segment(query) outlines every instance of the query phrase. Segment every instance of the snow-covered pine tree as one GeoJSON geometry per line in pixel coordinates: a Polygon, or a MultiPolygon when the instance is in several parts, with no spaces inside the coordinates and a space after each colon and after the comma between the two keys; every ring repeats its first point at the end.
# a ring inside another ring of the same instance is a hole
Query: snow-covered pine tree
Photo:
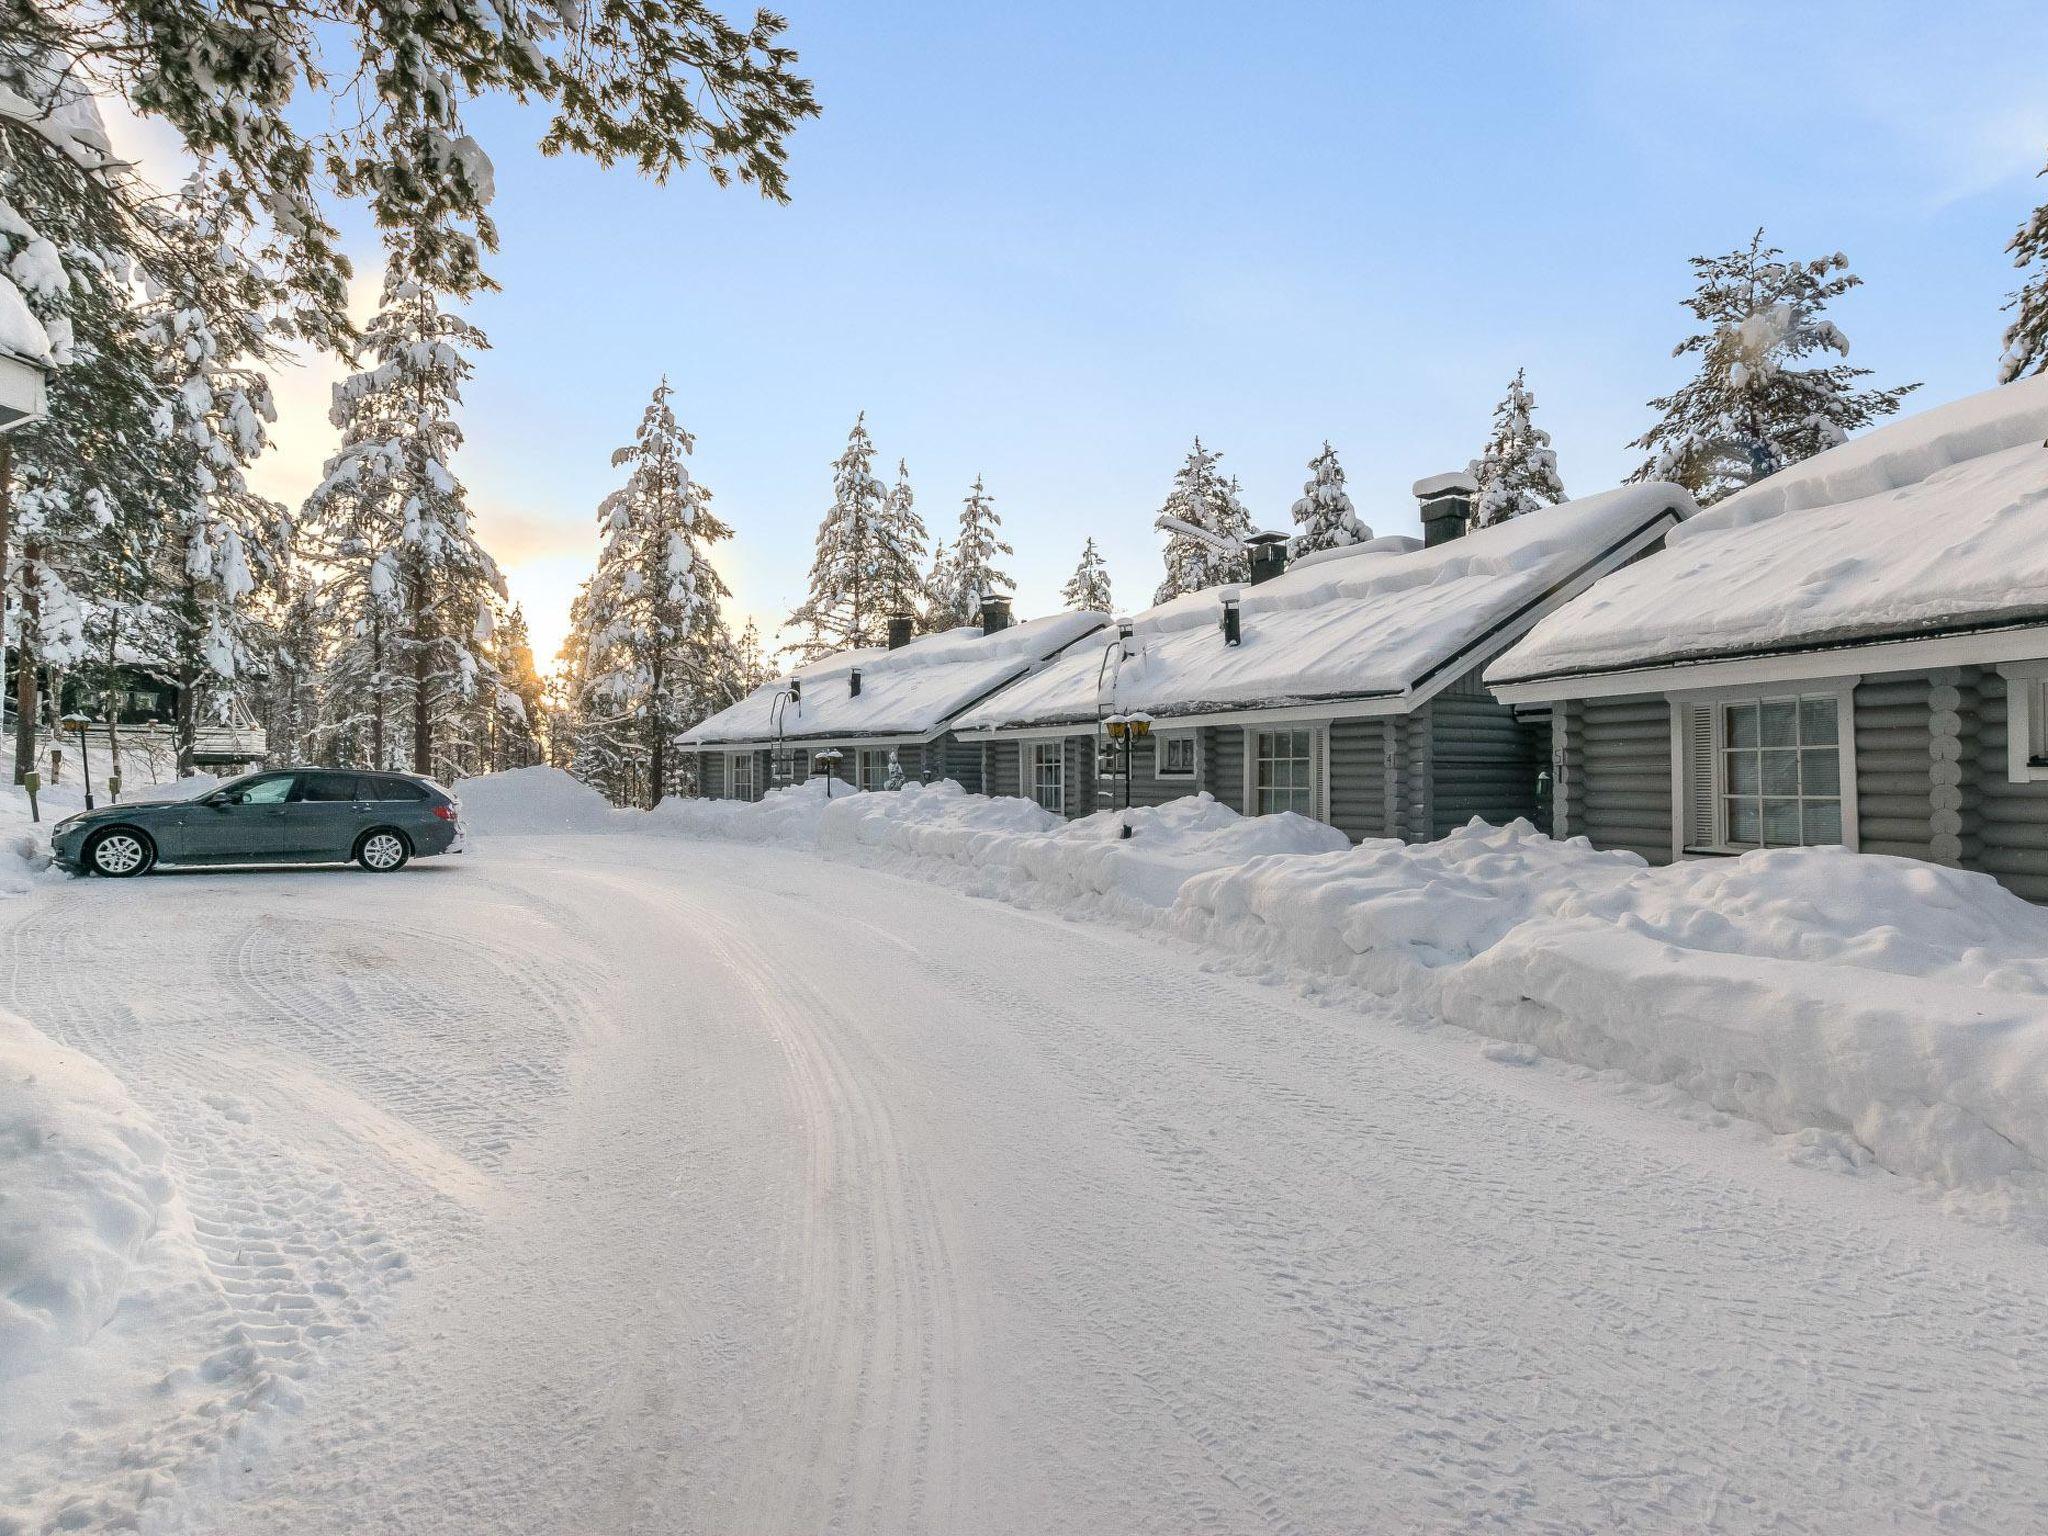
{"type": "Polygon", "coordinates": [[[1492,431],[1479,457],[1467,466],[1480,487],[1474,505],[1475,526],[1490,526],[1567,499],[1548,431],[1535,427],[1530,419],[1537,402],[1525,383],[1525,371],[1519,368],[1493,415],[1492,431]]]}
{"type": "Polygon", "coordinates": [[[1112,613],[1113,602],[1109,572],[1093,538],[1089,535],[1076,569],[1063,588],[1062,597],[1068,609],[1083,612],[1112,613]]]}
{"type": "Polygon", "coordinates": [[[952,561],[946,540],[942,538],[935,541],[931,566],[925,575],[921,595],[922,627],[929,632],[935,632],[952,626],[952,561]]]}
{"type": "Polygon", "coordinates": [[[255,678],[252,710],[265,729],[270,757],[279,762],[311,762],[323,760],[324,750],[319,740],[325,667],[322,596],[310,571],[295,567],[286,577],[282,592],[269,602],[257,605],[262,621],[253,646],[260,662],[253,670],[255,678]]]}
{"type": "Polygon", "coordinates": [[[889,491],[873,472],[874,446],[865,426],[863,411],[850,433],[846,447],[832,465],[834,496],[818,530],[807,598],[786,620],[788,628],[802,632],[791,648],[808,660],[834,651],[880,644],[886,633],[882,528],[889,491]]]}
{"type": "Polygon", "coordinates": [[[1168,531],[1164,553],[1166,576],[1155,592],[1154,603],[1162,603],[1181,594],[1232,581],[1243,581],[1248,573],[1248,557],[1239,542],[1253,530],[1234,480],[1226,480],[1217,467],[1222,454],[1205,448],[1198,436],[1175,479],[1160,512],[1237,546],[1233,554],[1193,535],[1176,530],[1168,531]]]}
{"type": "Polygon", "coordinates": [[[1916,384],[1885,388],[1858,388],[1871,371],[1839,362],[1806,368],[1795,365],[1819,352],[1847,357],[1849,340],[1824,314],[1829,302],[1861,283],[1840,251],[1808,262],[1784,261],[1759,228],[1750,245],[1722,256],[1692,258],[1698,289],[1683,303],[1706,327],[1678,343],[1672,356],[1698,356],[1699,373],[1672,395],[1650,401],[1662,418],[1631,445],[1650,454],[1631,478],[1674,480],[1706,505],[1845,440],[1848,434],[1894,412],[1916,384]]]}
{"type": "Polygon", "coordinates": [[[454,416],[472,366],[463,351],[488,345],[479,329],[441,307],[438,295],[415,275],[414,249],[406,236],[392,239],[381,307],[364,332],[373,365],[336,385],[330,419],[342,432],[342,443],[301,513],[310,554],[328,571],[329,620],[337,634],[328,700],[343,713],[334,723],[379,767],[395,762],[391,715],[400,704],[410,708],[410,764],[417,773],[437,773],[436,727],[490,681],[479,632],[494,594],[503,597],[503,579],[472,528],[464,490],[449,465],[463,438],[454,416]]]}
{"type": "Polygon", "coordinates": [[[514,603],[496,626],[493,641],[493,665],[501,685],[492,724],[496,727],[485,762],[492,771],[539,762],[547,709],[546,684],[538,670],[522,605],[514,603]]]}
{"type": "Polygon", "coordinates": [[[187,0],[85,7],[66,0],[8,0],[0,30],[10,51],[71,61],[75,74],[173,126],[195,158],[216,157],[230,172],[241,218],[270,228],[316,337],[347,337],[346,262],[317,186],[369,201],[380,227],[412,229],[423,250],[423,279],[459,295],[481,281],[473,247],[493,242],[486,211],[493,189],[489,159],[458,119],[465,103],[487,95],[544,101],[552,110],[540,147],[584,153],[606,165],[623,159],[659,181],[696,161],[722,186],[739,179],[778,201],[786,199],[785,141],[800,121],[819,110],[777,15],[765,9],[736,26],[704,0],[611,0],[606,5],[399,0],[273,0],[251,7],[187,0]]]}
{"type": "Polygon", "coordinates": [[[883,620],[896,613],[917,616],[923,605],[924,576],[920,566],[926,554],[927,531],[915,508],[914,494],[908,477],[906,461],[899,460],[896,482],[885,500],[878,530],[878,591],[883,620]]]}
{"type": "Polygon", "coordinates": [[[756,620],[749,616],[734,649],[734,675],[729,692],[735,700],[748,694],[769,680],[772,675],[756,620]]]}
{"type": "Polygon", "coordinates": [[[588,643],[581,682],[588,698],[581,711],[594,720],[636,722],[648,805],[657,805],[673,785],[672,739],[729,699],[735,657],[721,608],[730,593],[707,556],[708,547],[731,536],[731,530],[710,511],[710,492],[690,476],[685,462],[695,438],[676,421],[666,378],[654,390],[633,442],[614,452],[614,466],[631,466],[627,481],[599,505],[601,549],[582,618],[588,643]]]}
{"type": "Polygon", "coordinates": [[[146,272],[145,337],[164,393],[157,423],[166,440],[169,475],[159,488],[166,514],[156,542],[155,597],[140,637],[147,652],[161,658],[180,692],[174,733],[177,773],[191,775],[201,714],[225,714],[239,697],[261,616],[249,599],[258,587],[279,584],[290,554],[291,530],[284,507],[250,491],[244,469],[263,451],[275,409],[262,365],[270,354],[271,317],[285,300],[275,279],[245,255],[231,200],[203,170],[188,179],[174,204],[144,210],[156,246],[146,272]]]}
{"type": "Polygon", "coordinates": [[[1293,504],[1292,514],[1297,530],[1292,542],[1292,553],[1300,555],[1363,542],[1371,538],[1371,530],[1358,518],[1346,488],[1344,471],[1332,446],[1326,439],[1320,452],[1308,463],[1311,475],[1300,498],[1293,504]]]}
{"type": "Polygon", "coordinates": [[[57,675],[114,645],[144,598],[157,490],[169,478],[157,410],[163,399],[143,335],[132,271],[145,240],[136,216],[136,188],[116,161],[94,102],[66,70],[30,50],[27,39],[8,33],[0,54],[0,265],[48,343],[48,415],[0,438],[0,556],[7,574],[0,630],[11,631],[16,662],[15,781],[35,765],[37,723],[46,711],[43,682],[55,698],[57,675]],[[87,598],[100,599],[98,636],[87,634],[87,598]]]}
{"type": "Polygon", "coordinates": [[[1010,575],[996,566],[997,558],[1014,554],[1013,548],[1001,538],[1001,520],[979,474],[964,500],[952,546],[944,561],[943,584],[934,593],[934,630],[976,623],[984,596],[1015,587],[1010,575]]]}
{"type": "Polygon", "coordinates": [[[2017,230],[2005,248],[2015,268],[2026,274],[2020,289],[2009,297],[2005,308],[2015,316],[2005,332],[1998,374],[2000,384],[2048,369],[2048,202],[2037,206],[2017,230]]]}

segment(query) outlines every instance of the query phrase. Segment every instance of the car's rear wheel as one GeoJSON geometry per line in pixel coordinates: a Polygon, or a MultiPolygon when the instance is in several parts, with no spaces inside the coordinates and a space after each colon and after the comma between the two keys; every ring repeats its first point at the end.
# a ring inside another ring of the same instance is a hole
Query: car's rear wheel
{"type": "Polygon", "coordinates": [[[126,828],[116,828],[97,834],[85,849],[85,864],[97,875],[116,878],[135,876],[146,872],[154,864],[155,852],[148,839],[142,833],[126,828]]]}
{"type": "Polygon", "coordinates": [[[403,834],[393,829],[382,828],[369,831],[359,840],[355,853],[356,860],[364,869],[377,873],[393,872],[403,867],[411,855],[411,848],[403,834]]]}

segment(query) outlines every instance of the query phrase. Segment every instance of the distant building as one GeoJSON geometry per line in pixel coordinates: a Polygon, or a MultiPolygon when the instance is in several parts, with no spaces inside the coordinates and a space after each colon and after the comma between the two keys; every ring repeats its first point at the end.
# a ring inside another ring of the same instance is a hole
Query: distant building
{"type": "Polygon", "coordinates": [[[949,727],[957,715],[1003,686],[1031,673],[1107,623],[1103,614],[1069,612],[1013,625],[1008,598],[990,597],[983,602],[980,624],[912,639],[908,617],[892,621],[890,646],[838,653],[776,679],[685,733],[679,747],[694,760],[696,793],[699,797],[756,800],[770,789],[799,784],[821,770],[868,790],[884,788],[892,755],[909,782],[954,778],[972,792],[981,789],[981,751],[960,746],[949,727]]]}

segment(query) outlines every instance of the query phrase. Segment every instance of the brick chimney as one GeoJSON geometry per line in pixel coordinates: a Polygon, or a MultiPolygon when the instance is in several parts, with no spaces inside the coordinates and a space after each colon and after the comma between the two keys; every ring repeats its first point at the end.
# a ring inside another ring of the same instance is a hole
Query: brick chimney
{"type": "Polygon", "coordinates": [[[1287,535],[1271,531],[1255,533],[1244,540],[1249,552],[1249,584],[1257,586],[1285,572],[1288,560],[1289,540],[1287,535]]]}

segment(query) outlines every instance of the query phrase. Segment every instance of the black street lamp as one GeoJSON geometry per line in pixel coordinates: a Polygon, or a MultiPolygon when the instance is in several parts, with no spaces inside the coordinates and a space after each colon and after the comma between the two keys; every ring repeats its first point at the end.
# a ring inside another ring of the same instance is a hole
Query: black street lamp
{"type": "Polygon", "coordinates": [[[1134,744],[1149,735],[1151,716],[1140,711],[1109,716],[1104,723],[1111,738],[1119,743],[1122,749],[1124,790],[1124,814],[1120,834],[1121,839],[1129,839],[1134,835],[1130,820],[1134,744]]]}
{"type": "Polygon", "coordinates": [[[90,810],[95,808],[89,762],[87,739],[88,717],[82,714],[73,713],[62,717],[60,723],[63,728],[73,731],[76,735],[80,757],[84,791],[85,809],[90,810]]]}

